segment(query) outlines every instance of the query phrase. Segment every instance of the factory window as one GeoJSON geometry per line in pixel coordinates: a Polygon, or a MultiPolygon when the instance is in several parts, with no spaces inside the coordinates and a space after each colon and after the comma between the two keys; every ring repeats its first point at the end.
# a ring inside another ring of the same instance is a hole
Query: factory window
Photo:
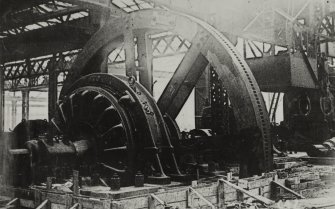
{"type": "Polygon", "coordinates": [[[17,124],[21,122],[23,118],[27,117],[31,120],[38,119],[48,119],[48,92],[30,91],[29,94],[29,109],[23,108],[23,95],[21,91],[17,91],[15,92],[5,92],[5,120],[4,127],[5,131],[10,131],[14,129],[17,124]],[[27,114],[24,110],[28,110],[27,114]]]}

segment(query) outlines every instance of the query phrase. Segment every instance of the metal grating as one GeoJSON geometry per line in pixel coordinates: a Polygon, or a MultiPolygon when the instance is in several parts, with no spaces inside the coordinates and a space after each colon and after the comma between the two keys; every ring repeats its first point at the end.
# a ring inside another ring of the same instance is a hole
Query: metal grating
{"type": "Polygon", "coordinates": [[[124,45],[120,46],[122,47],[117,48],[111,52],[109,56],[108,57],[108,62],[109,64],[116,63],[121,63],[125,62],[125,54],[124,45]]]}
{"type": "Polygon", "coordinates": [[[64,82],[74,60],[79,52],[79,50],[70,51],[61,53],[54,55],[49,55],[41,57],[23,60],[7,63],[1,66],[1,70],[4,70],[5,90],[14,91],[27,88],[44,88],[48,86],[48,76],[50,70],[55,70],[58,74],[58,84],[62,84],[64,82]]]}
{"type": "Polygon", "coordinates": [[[154,58],[161,57],[171,56],[179,54],[184,54],[187,52],[191,45],[191,43],[185,39],[184,39],[177,35],[173,34],[167,34],[163,35],[152,37],[153,45],[153,54],[154,58]]]}
{"type": "Polygon", "coordinates": [[[140,0],[112,0],[112,3],[116,6],[128,13],[143,9],[147,9],[155,7],[153,5],[153,4],[140,0]]]}
{"type": "MultiPolygon", "coordinates": [[[[185,39],[177,35],[170,33],[163,33],[159,34],[151,35],[152,43],[153,58],[158,58],[163,57],[174,56],[180,54],[184,54],[187,52],[191,45],[191,43],[185,39]]],[[[108,57],[108,64],[113,64],[124,63],[125,61],[125,53],[123,45],[122,46],[112,51],[108,57]]],[[[136,38],[135,41],[135,56],[137,60],[137,53],[136,46],[137,48],[136,42],[136,38]]]]}

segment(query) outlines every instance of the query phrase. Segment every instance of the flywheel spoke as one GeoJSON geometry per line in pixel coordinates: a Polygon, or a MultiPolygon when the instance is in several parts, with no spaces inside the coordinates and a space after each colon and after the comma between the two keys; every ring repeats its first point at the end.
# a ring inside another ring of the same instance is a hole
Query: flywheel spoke
{"type": "Polygon", "coordinates": [[[112,127],[102,134],[102,138],[107,137],[105,136],[109,135],[113,133],[116,133],[122,131],[123,133],[124,129],[123,126],[120,122],[120,124],[118,124],[112,127]]]}
{"type": "Polygon", "coordinates": [[[95,124],[95,128],[96,127],[98,126],[100,122],[102,122],[104,118],[108,113],[110,111],[112,111],[116,113],[117,115],[117,113],[116,109],[112,106],[111,106],[107,108],[97,117],[97,120],[95,124]]]}
{"type": "Polygon", "coordinates": [[[110,107],[111,104],[110,103],[106,98],[99,94],[97,96],[93,98],[92,104],[89,116],[89,120],[92,121],[92,122],[94,126],[97,120],[100,116],[100,115],[104,113],[106,108],[110,107]]]}
{"type": "Polygon", "coordinates": [[[121,119],[117,111],[114,107],[108,107],[99,115],[97,119],[94,127],[98,127],[97,128],[102,130],[106,130],[106,124],[108,127],[112,126],[119,125],[121,121],[121,119]]]}
{"type": "Polygon", "coordinates": [[[127,167],[129,160],[129,142],[129,133],[127,134],[123,124],[129,126],[129,121],[125,120],[125,114],[118,103],[119,98],[113,98],[113,95],[101,89],[87,87],[79,88],[71,92],[67,98],[58,105],[59,114],[61,119],[61,124],[57,124],[54,120],[54,125],[59,132],[66,133],[70,141],[75,142],[79,140],[86,140],[91,142],[89,142],[92,152],[96,154],[93,162],[103,165],[104,169],[112,172],[123,173],[128,172],[127,167]],[[61,130],[64,126],[66,132],[61,130]]]}

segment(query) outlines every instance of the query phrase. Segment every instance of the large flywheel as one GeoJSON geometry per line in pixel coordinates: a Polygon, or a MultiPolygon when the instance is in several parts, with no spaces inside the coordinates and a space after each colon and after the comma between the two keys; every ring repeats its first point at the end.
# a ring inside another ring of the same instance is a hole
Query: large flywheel
{"type": "Polygon", "coordinates": [[[193,17],[165,10],[149,9],[134,12],[115,20],[107,22],[91,39],[77,58],[74,63],[70,74],[65,83],[60,96],[60,101],[65,101],[68,90],[73,82],[82,76],[101,71],[101,60],[104,60],[112,50],[118,47],[122,41],[128,41],[133,39],[125,38],[130,31],[135,36],[141,32],[164,32],[169,31],[191,42],[191,46],[180,63],[158,102],[159,111],[163,115],[167,115],[173,120],[175,119],[191,93],[196,83],[208,65],[214,69],[227,92],[234,116],[237,130],[241,133],[246,145],[254,147],[253,152],[247,159],[257,159],[252,172],[246,171],[243,175],[250,175],[271,170],[272,168],[272,145],[270,131],[270,125],[265,104],[261,93],[257,83],[249,67],[242,57],[237,51],[229,39],[216,29],[205,22],[193,17]]]}

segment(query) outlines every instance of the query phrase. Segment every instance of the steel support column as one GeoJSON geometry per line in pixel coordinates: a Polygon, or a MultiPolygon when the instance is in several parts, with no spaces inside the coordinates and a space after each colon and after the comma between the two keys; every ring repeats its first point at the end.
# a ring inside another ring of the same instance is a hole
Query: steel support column
{"type": "Polygon", "coordinates": [[[106,54],[106,50],[104,49],[103,51],[99,53],[100,59],[101,59],[101,63],[99,67],[100,68],[99,72],[104,73],[108,73],[108,56],[103,56],[106,54]]]}
{"type": "Polygon", "coordinates": [[[152,51],[153,53],[152,46],[152,41],[149,36],[145,31],[141,31],[137,36],[137,47],[139,66],[139,82],[151,93],[149,94],[153,94],[153,56],[152,51]]]}
{"type": "Polygon", "coordinates": [[[23,90],[22,93],[22,119],[27,120],[29,120],[29,90],[23,90]]]}
{"type": "Polygon", "coordinates": [[[9,123],[9,122],[11,118],[11,106],[5,103],[4,106],[4,117],[6,121],[6,123],[4,125],[4,130],[8,130],[12,127],[10,127],[11,123],[9,123]]]}
{"type": "MultiPolygon", "coordinates": [[[[203,127],[203,124],[204,126],[202,115],[203,117],[203,112],[205,107],[209,106],[209,90],[210,86],[209,81],[209,71],[210,65],[208,65],[204,72],[199,79],[195,87],[195,95],[194,93],[195,101],[195,128],[199,129],[204,128],[209,128],[207,127],[203,127]]],[[[211,124],[205,124],[209,126],[211,124]]]]}
{"type": "Polygon", "coordinates": [[[108,58],[111,52],[117,48],[121,46],[122,46],[123,40],[123,38],[119,38],[117,39],[103,47],[98,53],[97,51],[96,59],[100,61],[96,62],[100,64],[98,67],[99,67],[99,72],[104,73],[108,73],[108,62],[109,58],[108,58]]]}
{"type": "Polygon", "coordinates": [[[2,68],[0,74],[0,133],[4,132],[4,102],[5,104],[4,99],[4,68],[2,68]]]}
{"type": "Polygon", "coordinates": [[[17,110],[17,100],[13,99],[11,102],[11,126],[12,130],[17,124],[16,122],[17,110]]]}
{"type": "MultiPolygon", "coordinates": [[[[125,58],[126,74],[128,76],[134,76],[136,79],[137,77],[135,60],[135,47],[134,36],[133,32],[131,28],[127,28],[124,34],[124,45],[126,60],[125,58]]],[[[130,27],[129,25],[128,27],[130,27]]]]}
{"type": "Polygon", "coordinates": [[[48,92],[48,118],[50,122],[51,120],[51,119],[55,117],[57,98],[57,92],[58,94],[57,87],[57,73],[55,65],[56,58],[57,57],[53,56],[50,61],[49,75],[48,92]]]}

